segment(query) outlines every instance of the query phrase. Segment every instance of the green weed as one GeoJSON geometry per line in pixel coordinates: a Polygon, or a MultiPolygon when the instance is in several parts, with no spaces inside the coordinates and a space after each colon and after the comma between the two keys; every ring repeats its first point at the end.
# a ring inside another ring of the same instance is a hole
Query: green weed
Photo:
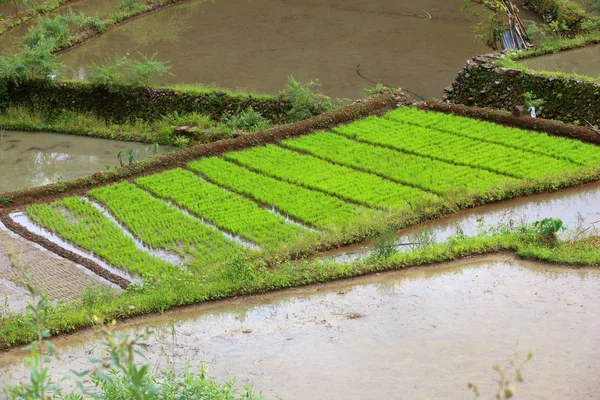
{"type": "Polygon", "coordinates": [[[112,62],[108,62],[102,65],[98,65],[94,64],[88,68],[88,74],[87,79],[94,85],[106,87],[110,89],[115,86],[125,86],[138,87],[147,86],[153,81],[163,75],[169,73],[170,66],[155,59],[156,54],[149,57],[139,53],[140,61],[131,58],[127,55],[117,58],[112,62]]]}
{"type": "Polygon", "coordinates": [[[289,101],[292,106],[291,110],[287,113],[287,122],[293,122],[300,121],[330,111],[334,108],[330,98],[326,96],[316,92],[318,81],[312,81],[303,85],[292,76],[288,77],[288,84],[285,93],[285,98],[289,101]]]}
{"type": "Polygon", "coordinates": [[[264,117],[259,113],[250,107],[232,116],[224,117],[222,120],[223,127],[230,132],[234,131],[255,132],[267,130],[271,127],[271,121],[264,117]]]}

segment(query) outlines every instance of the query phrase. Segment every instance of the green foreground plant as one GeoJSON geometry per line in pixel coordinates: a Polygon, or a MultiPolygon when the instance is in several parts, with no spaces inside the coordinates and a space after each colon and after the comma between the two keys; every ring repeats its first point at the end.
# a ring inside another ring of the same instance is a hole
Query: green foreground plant
{"type": "Polygon", "coordinates": [[[223,384],[208,377],[208,371],[204,365],[196,372],[189,371],[177,372],[172,369],[164,369],[159,372],[153,371],[145,356],[148,348],[147,342],[153,333],[149,330],[130,335],[115,330],[115,320],[106,325],[100,325],[98,318],[92,318],[103,338],[104,357],[92,356],[89,359],[92,369],[73,372],[56,380],[52,375],[51,363],[55,358],[54,346],[48,339],[50,335],[48,328],[49,320],[49,301],[32,287],[27,286],[31,299],[27,307],[28,323],[36,338],[26,348],[30,354],[25,360],[29,379],[15,386],[8,386],[4,388],[5,397],[10,400],[56,400],[61,399],[82,400],[86,399],[105,400],[151,400],[168,399],[177,400],[200,399],[223,400],[263,400],[263,395],[253,393],[251,386],[247,386],[239,393],[235,386],[235,378],[223,384]],[[68,393],[64,388],[67,384],[76,388],[68,393]]]}
{"type": "MultiPolygon", "coordinates": [[[[498,373],[498,384],[495,395],[489,399],[500,400],[506,400],[513,399],[515,395],[516,389],[515,385],[525,382],[522,369],[533,357],[533,353],[529,352],[524,360],[519,361],[517,356],[513,357],[509,362],[509,369],[503,369],[497,364],[493,366],[493,370],[498,373]]],[[[476,384],[469,383],[468,386],[472,391],[475,399],[481,399],[481,393],[479,388],[476,384]]]]}

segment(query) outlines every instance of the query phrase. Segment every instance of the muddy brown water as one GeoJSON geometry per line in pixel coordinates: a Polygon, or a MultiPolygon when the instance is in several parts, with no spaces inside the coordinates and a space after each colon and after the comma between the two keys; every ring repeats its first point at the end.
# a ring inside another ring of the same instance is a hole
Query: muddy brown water
{"type": "MultiPolygon", "coordinates": [[[[0,170],[2,174],[0,181],[0,192],[24,189],[85,176],[105,170],[108,165],[112,168],[119,165],[116,155],[120,150],[124,153],[129,149],[139,152],[139,160],[153,155],[148,145],[134,142],[129,142],[43,132],[36,133],[28,132],[6,131],[0,134],[0,170]]],[[[159,147],[159,154],[172,150],[167,146],[159,147]]],[[[127,163],[125,155],[123,161],[127,163]]]]}
{"type": "MultiPolygon", "coordinates": [[[[116,55],[156,55],[159,60],[169,62],[172,74],[163,78],[162,83],[185,83],[214,84],[232,89],[240,88],[265,93],[278,93],[285,87],[289,74],[304,82],[319,78],[323,92],[333,97],[354,99],[364,96],[363,88],[373,86],[371,81],[405,88],[425,98],[441,97],[445,86],[451,84],[467,59],[489,50],[475,40],[471,28],[476,23],[461,11],[462,0],[387,1],[383,0],[362,1],[356,0],[217,0],[209,2],[188,2],[159,11],[120,26],[93,40],[62,55],[62,61],[71,68],[73,77],[85,77],[85,66],[93,62],[99,64],[116,55]],[[363,78],[357,72],[358,64],[363,78]]],[[[523,12],[524,19],[537,18],[534,14],[523,12]]]]}
{"type": "MultiPolygon", "coordinates": [[[[375,275],[363,278],[198,306],[136,320],[119,326],[126,332],[141,331],[149,327],[156,332],[149,346],[149,362],[156,368],[172,365],[181,370],[189,362],[193,369],[202,363],[209,365],[210,375],[221,380],[236,376],[240,385],[252,382],[270,398],[277,394],[286,399],[336,399],[395,398],[426,399],[470,399],[467,382],[478,383],[484,393],[491,393],[496,375],[491,366],[498,362],[504,367],[512,356],[533,351],[534,357],[524,368],[525,383],[518,385],[518,399],[591,399],[600,397],[600,336],[600,271],[596,269],[572,269],[516,260],[504,254],[435,266],[375,275]]],[[[53,371],[59,376],[71,369],[81,370],[87,366],[89,355],[101,354],[98,338],[94,332],[88,331],[55,340],[60,360],[53,363],[53,371]]],[[[0,382],[22,379],[26,373],[22,363],[23,351],[14,351],[0,355],[0,382]]]]}
{"type": "MultiPolygon", "coordinates": [[[[103,19],[107,18],[111,14],[118,10],[118,6],[121,0],[76,0],[68,3],[44,15],[43,17],[55,18],[58,15],[63,15],[67,13],[71,10],[76,13],[83,13],[91,16],[96,15],[103,19]]],[[[40,17],[36,17],[26,23],[21,24],[7,31],[0,36],[0,55],[10,54],[16,52],[21,44],[23,39],[31,27],[36,26],[40,17]]],[[[13,10],[14,15],[14,7],[8,6],[8,11],[13,10]]],[[[0,7],[0,14],[2,10],[0,7]]]]}
{"type": "MultiPolygon", "coordinates": [[[[429,221],[398,232],[397,237],[393,242],[397,251],[404,251],[412,249],[426,241],[434,243],[440,243],[445,241],[461,232],[468,236],[473,236],[499,224],[511,224],[531,223],[547,218],[560,218],[567,229],[559,234],[564,239],[571,237],[580,229],[590,227],[586,234],[600,233],[600,181],[588,184],[552,192],[518,198],[485,205],[470,209],[466,209],[439,219],[429,221]]],[[[329,257],[341,261],[349,261],[369,257],[376,245],[374,240],[358,243],[321,253],[317,257],[329,257]]]]}
{"type": "Polygon", "coordinates": [[[598,78],[600,78],[600,45],[591,45],[585,47],[537,57],[520,60],[519,63],[523,64],[532,69],[556,72],[573,73],[598,78]]]}

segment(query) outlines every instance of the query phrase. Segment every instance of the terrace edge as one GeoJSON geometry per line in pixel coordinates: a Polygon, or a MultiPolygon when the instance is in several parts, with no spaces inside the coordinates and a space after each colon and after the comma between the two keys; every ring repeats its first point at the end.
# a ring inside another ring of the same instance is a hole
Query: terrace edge
{"type": "Polygon", "coordinates": [[[453,114],[500,124],[505,126],[516,127],[546,133],[553,136],[558,136],[576,140],[600,146],[600,135],[592,129],[555,120],[540,118],[533,118],[526,116],[517,117],[506,111],[501,110],[469,106],[463,104],[432,102],[421,102],[413,104],[413,106],[423,110],[441,112],[449,114],[453,114]]]}
{"type": "Polygon", "coordinates": [[[19,191],[0,193],[0,211],[8,210],[42,201],[49,201],[70,195],[81,193],[91,189],[127,179],[132,179],[174,168],[185,166],[187,162],[204,157],[219,155],[227,152],[245,149],[254,146],[279,143],[283,140],[325,129],[372,115],[380,115],[387,111],[402,105],[410,105],[411,101],[405,94],[399,91],[393,91],[361,100],[337,110],[331,111],[306,120],[268,130],[260,133],[244,135],[234,139],[228,139],[206,144],[202,144],[143,161],[112,171],[99,172],[89,176],[62,183],[57,183],[19,191]]]}
{"type": "Polygon", "coordinates": [[[519,69],[519,63],[508,67],[503,67],[508,55],[501,53],[491,53],[477,56],[467,61],[466,65],[459,73],[453,84],[445,89],[444,100],[454,103],[470,106],[496,108],[510,111],[517,106],[523,106],[525,93],[530,92],[534,98],[544,100],[544,104],[539,108],[538,113],[546,118],[580,125],[600,123],[600,81],[564,74],[552,74],[541,71],[530,71],[526,69],[519,69]]]}

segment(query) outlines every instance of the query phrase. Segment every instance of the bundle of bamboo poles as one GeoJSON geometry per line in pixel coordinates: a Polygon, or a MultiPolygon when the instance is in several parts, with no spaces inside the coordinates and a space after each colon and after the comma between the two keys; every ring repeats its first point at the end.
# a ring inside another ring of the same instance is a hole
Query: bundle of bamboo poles
{"type": "Polygon", "coordinates": [[[501,3],[508,17],[509,25],[509,33],[514,43],[516,43],[518,48],[527,48],[532,46],[526,39],[526,30],[522,21],[518,14],[518,10],[511,0],[500,0],[501,3]]]}

